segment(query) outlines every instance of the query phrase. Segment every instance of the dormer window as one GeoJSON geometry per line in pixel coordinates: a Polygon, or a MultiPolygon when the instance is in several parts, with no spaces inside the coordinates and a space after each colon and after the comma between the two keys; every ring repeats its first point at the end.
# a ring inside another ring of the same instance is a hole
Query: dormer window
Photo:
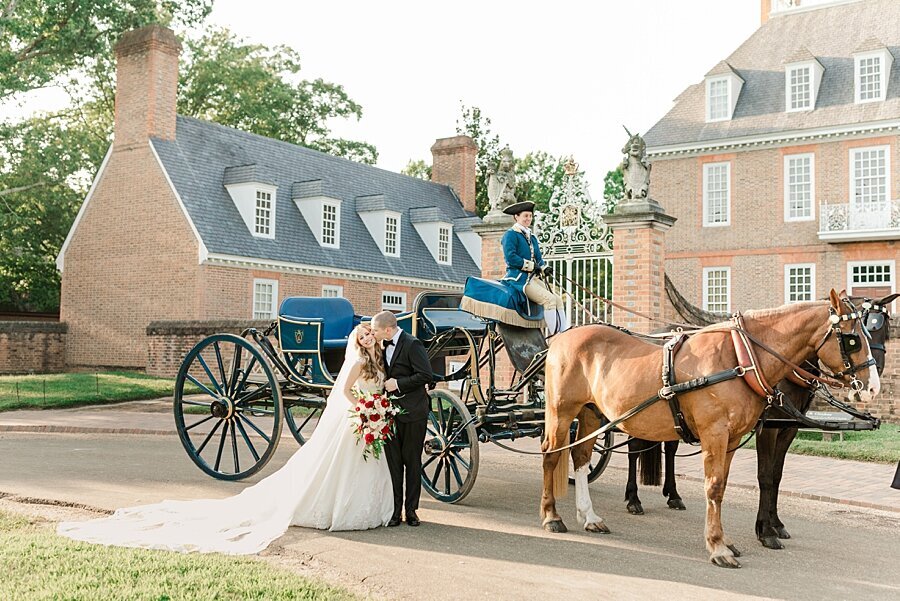
{"type": "Polygon", "coordinates": [[[449,221],[443,211],[436,206],[411,208],[409,212],[409,220],[436,263],[444,265],[452,265],[453,223],[449,221]]]}
{"type": "Polygon", "coordinates": [[[255,234],[266,237],[270,236],[271,215],[272,203],[272,193],[261,190],[256,190],[255,220],[255,234]]]}
{"type": "Polygon", "coordinates": [[[450,263],[450,227],[439,227],[438,246],[438,262],[446,264],[450,263]]]}
{"type": "Polygon", "coordinates": [[[805,47],[801,47],[785,60],[785,110],[788,112],[807,111],[815,109],[817,96],[825,69],[815,56],[805,47]]]}
{"type": "Polygon", "coordinates": [[[339,248],[339,204],[325,201],[322,205],[322,246],[339,248]]]}
{"type": "Polygon", "coordinates": [[[399,215],[393,215],[387,214],[385,218],[384,254],[391,256],[399,256],[399,215]]]}
{"type": "Polygon", "coordinates": [[[787,105],[789,111],[806,110],[812,108],[811,101],[812,97],[811,88],[812,80],[810,67],[805,66],[788,69],[788,100],[787,105]]]}
{"type": "Polygon", "coordinates": [[[877,40],[870,38],[854,55],[854,95],[856,103],[872,102],[885,100],[893,58],[887,47],[877,40]]]}
{"type": "Polygon", "coordinates": [[[706,75],[706,122],[729,120],[733,118],[736,106],[744,81],[733,69],[727,61],[722,61],[706,75]]]}
{"type": "Polygon", "coordinates": [[[324,180],[310,180],[294,183],[292,189],[292,199],[321,247],[328,248],[340,248],[340,230],[341,200],[334,196],[338,196],[324,180]]]}

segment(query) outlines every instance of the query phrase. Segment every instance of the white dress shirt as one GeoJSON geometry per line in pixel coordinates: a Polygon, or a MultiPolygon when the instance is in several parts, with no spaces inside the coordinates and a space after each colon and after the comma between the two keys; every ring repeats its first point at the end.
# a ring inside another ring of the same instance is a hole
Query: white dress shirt
{"type": "Polygon", "coordinates": [[[385,359],[387,364],[390,365],[392,361],[393,355],[397,345],[397,343],[402,332],[402,330],[398,327],[395,333],[391,339],[392,343],[394,343],[388,346],[385,352],[385,359]]]}

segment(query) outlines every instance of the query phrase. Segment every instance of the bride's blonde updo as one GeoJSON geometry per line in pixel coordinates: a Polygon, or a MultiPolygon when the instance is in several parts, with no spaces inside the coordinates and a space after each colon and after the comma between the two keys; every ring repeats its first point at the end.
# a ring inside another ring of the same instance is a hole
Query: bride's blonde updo
{"type": "Polygon", "coordinates": [[[377,342],[371,353],[365,348],[359,345],[359,333],[364,330],[371,333],[372,329],[368,324],[360,324],[353,332],[358,353],[363,360],[361,376],[365,379],[371,381],[382,381],[385,373],[383,357],[379,351],[377,342]]]}

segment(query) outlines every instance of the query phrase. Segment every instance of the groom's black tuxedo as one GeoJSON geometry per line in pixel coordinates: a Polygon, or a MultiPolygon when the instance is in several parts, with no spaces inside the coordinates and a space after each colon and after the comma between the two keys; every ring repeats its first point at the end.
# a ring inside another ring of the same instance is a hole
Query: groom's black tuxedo
{"type": "Polygon", "coordinates": [[[407,519],[417,511],[421,492],[422,455],[428,415],[430,411],[430,401],[425,386],[433,381],[431,365],[424,347],[421,341],[405,332],[401,332],[389,364],[385,353],[386,376],[397,380],[398,390],[389,394],[397,398],[395,402],[405,411],[397,419],[395,436],[387,443],[386,455],[393,485],[394,503],[394,516],[399,518],[401,510],[405,508],[407,519]],[[406,492],[404,500],[404,481],[406,492]]]}

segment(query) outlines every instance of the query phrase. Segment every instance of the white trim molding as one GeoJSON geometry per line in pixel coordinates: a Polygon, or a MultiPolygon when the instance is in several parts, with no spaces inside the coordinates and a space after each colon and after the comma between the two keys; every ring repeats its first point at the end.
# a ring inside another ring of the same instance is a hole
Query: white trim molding
{"type": "Polygon", "coordinates": [[[783,214],[785,223],[793,222],[814,221],[816,212],[815,207],[815,153],[784,154],[783,169],[783,214]],[[791,163],[795,161],[801,161],[808,158],[809,172],[808,176],[809,192],[809,214],[801,216],[791,216],[791,190],[792,183],[790,179],[791,175],[791,163]]]}
{"type": "Polygon", "coordinates": [[[393,291],[389,290],[383,290],[382,293],[381,306],[381,310],[386,311],[395,311],[402,312],[407,310],[407,296],[406,292],[393,291]]]}
{"type": "Polygon", "coordinates": [[[251,305],[251,318],[255,320],[258,319],[268,319],[275,318],[278,312],[278,280],[272,279],[254,278],[251,305]],[[257,316],[257,298],[258,286],[271,286],[271,295],[269,311],[269,315],[261,316],[257,316]]]}
{"type": "Polygon", "coordinates": [[[721,266],[719,267],[705,267],[702,271],[702,306],[705,311],[710,311],[727,313],[731,311],[731,266],[721,266]],[[709,275],[713,272],[724,272],[725,276],[725,301],[726,307],[724,311],[718,311],[718,308],[710,308],[709,303],[709,275]]]}
{"type": "Polygon", "coordinates": [[[723,74],[710,76],[706,77],[705,84],[705,112],[706,122],[715,122],[731,120],[733,117],[739,96],[744,83],[744,80],[735,73],[732,72],[723,74]],[[712,99],[712,92],[714,87],[720,88],[724,82],[724,93],[725,91],[724,107],[713,106],[712,99]],[[724,108],[724,113],[720,114],[713,114],[714,108],[720,111],[724,108]]]}
{"type": "Polygon", "coordinates": [[[810,301],[816,298],[816,263],[801,263],[797,264],[784,264],[784,304],[806,301],[810,301]],[[791,280],[791,270],[809,269],[809,285],[808,298],[800,298],[792,299],[791,280]]]}
{"type": "Polygon", "coordinates": [[[887,266],[890,272],[890,279],[884,283],[873,282],[870,286],[866,286],[864,282],[856,285],[858,287],[881,287],[889,284],[891,295],[897,291],[897,284],[896,261],[893,259],[885,259],[881,260],[847,261],[847,285],[846,289],[852,293],[854,288],[853,275],[853,267],[862,267],[887,266]]]}
{"type": "Polygon", "coordinates": [[[462,290],[465,285],[450,282],[386,274],[382,274],[314,265],[301,264],[289,262],[238,256],[215,253],[210,253],[204,264],[219,266],[232,267],[333,278],[344,278],[350,280],[404,286],[426,287],[438,290],[462,290]]]}
{"type": "Polygon", "coordinates": [[[731,203],[731,161],[722,162],[708,163],[703,164],[702,185],[702,220],[701,222],[703,227],[723,227],[731,225],[730,217],[731,213],[730,209],[731,203]],[[709,208],[709,179],[711,168],[719,168],[724,166],[725,198],[725,221],[710,221],[708,212],[709,208]]]}
{"type": "Polygon", "coordinates": [[[343,286],[337,285],[329,285],[325,284],[327,285],[322,285],[321,294],[322,298],[343,298],[343,286]]]}
{"type": "Polygon", "coordinates": [[[801,112],[815,110],[818,92],[821,84],[824,68],[817,59],[808,60],[789,63],[785,65],[785,112],[801,112]],[[794,83],[792,80],[794,73],[807,70],[806,82],[808,98],[808,104],[795,107],[793,106],[794,94],[794,83]]]}
{"type": "Polygon", "coordinates": [[[854,100],[855,104],[884,101],[887,97],[887,90],[890,80],[890,75],[894,58],[888,48],[884,47],[876,50],[861,52],[853,54],[854,68],[854,100]],[[875,64],[868,61],[877,61],[878,69],[877,77],[873,83],[877,85],[877,95],[863,98],[861,87],[862,70],[864,63],[875,64]]]}

